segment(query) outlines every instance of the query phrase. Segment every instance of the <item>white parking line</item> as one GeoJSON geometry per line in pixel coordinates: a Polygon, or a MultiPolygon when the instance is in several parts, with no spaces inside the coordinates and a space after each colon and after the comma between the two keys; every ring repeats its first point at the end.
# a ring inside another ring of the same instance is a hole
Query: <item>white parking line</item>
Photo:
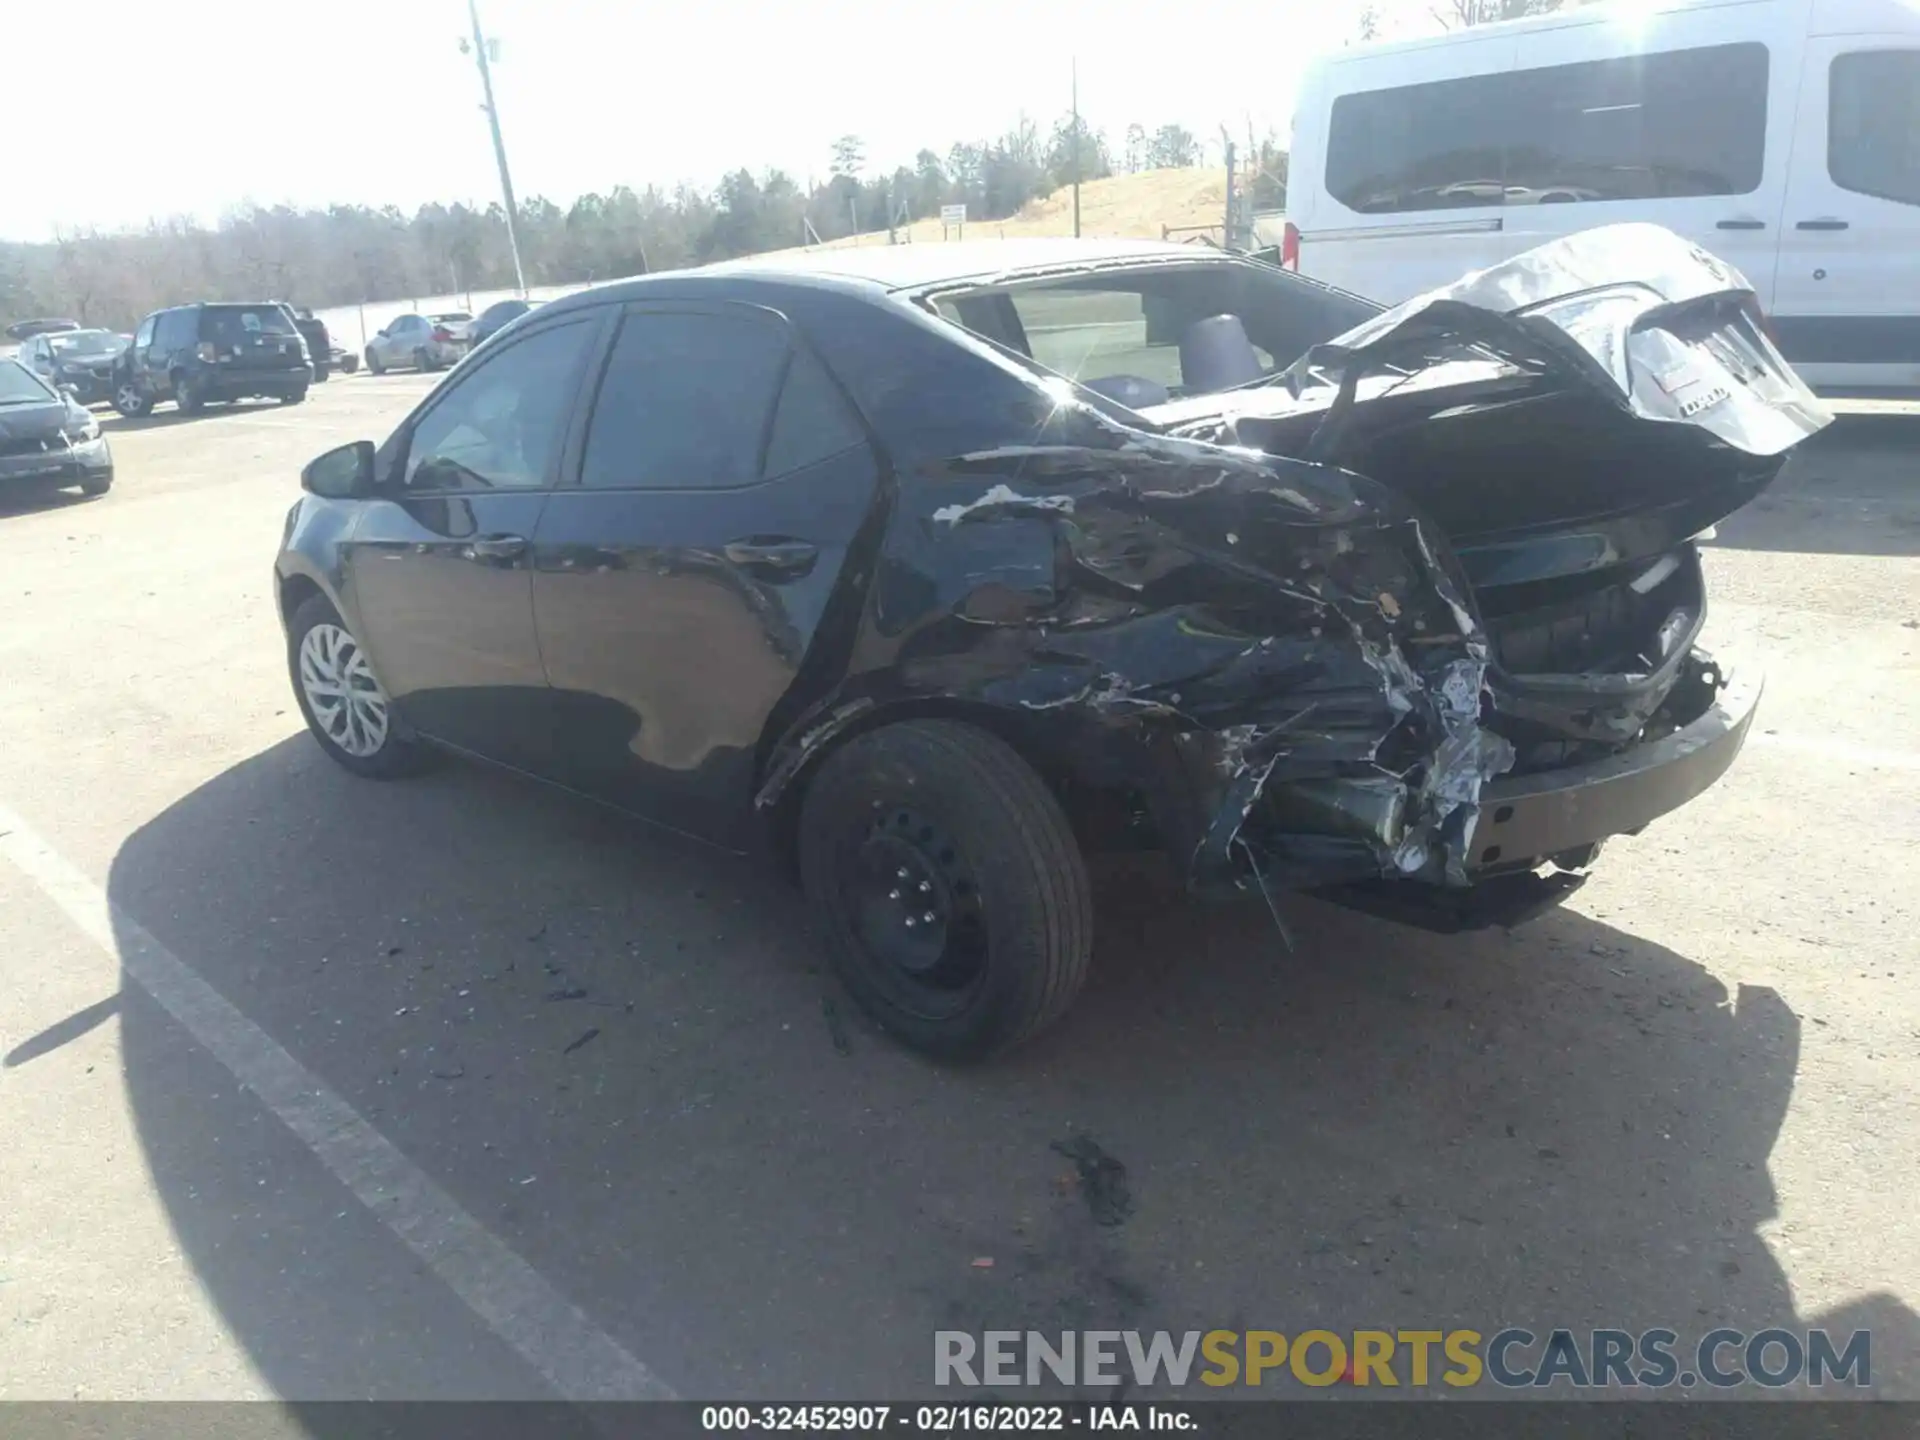
{"type": "Polygon", "coordinates": [[[570,1401],[674,1398],[673,1391],[445,1192],[346,1102],[119,908],[102,890],[43,841],[21,817],[0,805],[0,852],[56,903],[83,933],[120,961],[126,972],[296,1135],[318,1160],[443,1280],[496,1334],[536,1369],[559,1396],[570,1401]]]}
{"type": "Polygon", "coordinates": [[[1920,770],[1920,753],[1855,745],[1849,742],[1822,738],[1767,732],[1750,734],[1751,742],[1764,747],[1790,750],[1819,758],[1877,768],[1920,770]]]}

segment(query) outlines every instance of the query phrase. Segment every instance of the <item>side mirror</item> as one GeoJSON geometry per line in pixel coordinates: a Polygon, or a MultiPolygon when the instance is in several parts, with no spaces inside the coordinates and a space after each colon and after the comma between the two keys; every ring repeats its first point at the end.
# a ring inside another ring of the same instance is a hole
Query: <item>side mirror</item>
{"type": "Polygon", "coordinates": [[[382,328],[376,332],[375,338],[388,338],[388,329],[382,328]]]}
{"type": "Polygon", "coordinates": [[[324,453],[307,464],[301,472],[302,488],[321,498],[343,499],[363,498],[374,490],[375,447],[372,442],[363,440],[344,445],[324,453]]]}
{"type": "Polygon", "coordinates": [[[77,399],[79,392],[77,385],[69,383],[62,383],[57,387],[60,393],[71,399],[77,399]]]}

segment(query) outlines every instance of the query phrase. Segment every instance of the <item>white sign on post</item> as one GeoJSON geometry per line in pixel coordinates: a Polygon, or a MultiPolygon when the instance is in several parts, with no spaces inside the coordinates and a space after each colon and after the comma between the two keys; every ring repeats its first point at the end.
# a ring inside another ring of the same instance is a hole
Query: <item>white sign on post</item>
{"type": "Polygon", "coordinates": [[[954,227],[963,227],[966,220],[966,204],[943,204],[940,209],[940,218],[943,228],[954,227]]]}

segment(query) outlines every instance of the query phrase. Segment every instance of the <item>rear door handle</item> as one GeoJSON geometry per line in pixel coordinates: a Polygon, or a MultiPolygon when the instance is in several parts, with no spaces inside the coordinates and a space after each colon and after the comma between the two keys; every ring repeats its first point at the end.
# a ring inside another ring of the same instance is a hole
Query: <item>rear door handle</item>
{"type": "Polygon", "coordinates": [[[1734,218],[1717,221],[1717,228],[1723,230],[1738,230],[1745,231],[1762,230],[1766,228],[1765,222],[1759,219],[1745,218],[1734,218]]]}
{"type": "Polygon", "coordinates": [[[722,551],[729,562],[744,569],[775,578],[798,578],[810,572],[818,557],[817,547],[811,543],[791,538],[755,538],[728,543],[722,551]]]}
{"type": "Polygon", "coordinates": [[[1843,219],[1831,218],[1818,218],[1798,222],[1795,228],[1805,231],[1843,231],[1849,229],[1849,222],[1843,219]]]}
{"type": "Polygon", "coordinates": [[[514,535],[494,535],[470,541],[465,550],[469,558],[484,560],[512,560],[523,554],[529,544],[525,537],[514,535]]]}

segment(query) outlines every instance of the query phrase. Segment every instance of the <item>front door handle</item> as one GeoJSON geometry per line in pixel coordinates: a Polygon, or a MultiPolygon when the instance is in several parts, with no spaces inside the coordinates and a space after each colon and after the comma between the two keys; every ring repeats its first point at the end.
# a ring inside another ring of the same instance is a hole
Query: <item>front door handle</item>
{"type": "Polygon", "coordinates": [[[525,537],[514,535],[495,535],[472,540],[466,547],[466,557],[479,560],[511,560],[523,555],[529,543],[525,537]]]}
{"type": "Polygon", "coordinates": [[[1805,231],[1843,231],[1849,229],[1849,222],[1843,219],[1831,218],[1817,218],[1798,222],[1795,228],[1805,231]]]}
{"type": "Polygon", "coordinates": [[[1766,228],[1764,220],[1749,218],[1733,218],[1717,221],[1717,228],[1723,230],[1740,230],[1745,231],[1762,230],[1766,228]]]}
{"type": "Polygon", "coordinates": [[[818,557],[817,547],[811,543],[792,538],[756,538],[728,543],[722,551],[729,562],[744,569],[773,578],[789,579],[803,576],[810,572],[818,557]]]}

